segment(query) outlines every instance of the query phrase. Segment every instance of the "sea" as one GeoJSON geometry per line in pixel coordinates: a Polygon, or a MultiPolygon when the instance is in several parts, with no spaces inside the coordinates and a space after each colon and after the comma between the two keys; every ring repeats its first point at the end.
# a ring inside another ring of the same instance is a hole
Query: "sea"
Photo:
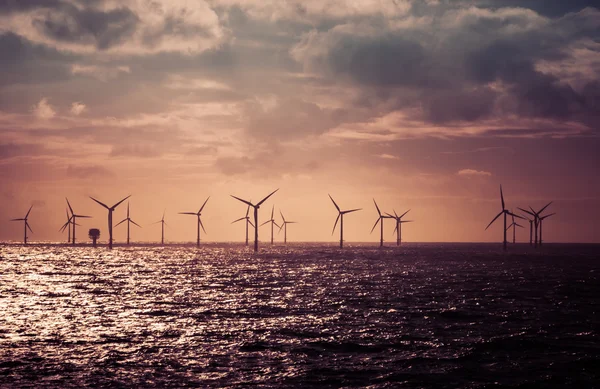
{"type": "Polygon", "coordinates": [[[381,248],[371,244],[349,244],[342,249],[326,244],[263,245],[257,255],[242,244],[212,244],[197,248],[183,245],[118,247],[114,248],[44,244],[26,245],[0,244],[0,388],[181,388],[186,387],[243,388],[359,388],[589,388],[600,387],[600,245],[546,244],[538,250],[525,244],[510,245],[506,253],[499,244],[406,244],[381,248]]]}

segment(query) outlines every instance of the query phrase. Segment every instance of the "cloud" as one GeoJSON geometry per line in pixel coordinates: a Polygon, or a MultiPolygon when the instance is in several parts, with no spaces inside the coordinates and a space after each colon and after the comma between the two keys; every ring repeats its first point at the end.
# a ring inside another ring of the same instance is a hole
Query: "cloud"
{"type": "Polygon", "coordinates": [[[460,176],[471,177],[488,177],[492,175],[490,172],[484,171],[480,171],[473,169],[463,169],[459,171],[456,173],[460,176]]]}
{"type": "Polygon", "coordinates": [[[398,157],[393,155],[387,154],[384,153],[384,154],[377,155],[379,158],[386,159],[396,160],[400,158],[398,157]]]}
{"type": "Polygon", "coordinates": [[[134,145],[117,145],[113,147],[110,153],[110,156],[115,157],[129,157],[152,158],[157,157],[161,155],[162,151],[157,147],[153,145],[143,145],[138,144],[134,145]]]}
{"type": "Polygon", "coordinates": [[[66,173],[68,177],[76,178],[78,179],[100,177],[109,177],[114,176],[114,173],[104,167],[97,165],[87,165],[79,166],[69,165],[67,168],[66,173]]]}
{"type": "Polygon", "coordinates": [[[31,107],[31,112],[36,116],[41,119],[49,119],[53,118],[56,114],[56,112],[48,102],[47,98],[44,97],[36,104],[31,107]]]}
{"type": "Polygon", "coordinates": [[[127,74],[131,73],[130,67],[125,65],[114,66],[96,65],[91,65],[73,64],[71,67],[71,73],[77,75],[83,75],[93,77],[101,81],[106,82],[109,80],[119,77],[122,74],[127,74]]]}
{"type": "Polygon", "coordinates": [[[88,109],[86,105],[82,103],[78,102],[73,102],[70,110],[71,114],[78,116],[88,109]]]}
{"type": "Polygon", "coordinates": [[[28,6],[16,6],[4,7],[5,29],[25,37],[33,42],[45,44],[63,51],[82,53],[105,52],[111,53],[144,54],[165,52],[198,53],[216,47],[227,39],[227,34],[220,24],[219,17],[207,2],[201,0],[190,2],[179,0],[128,1],[118,2],[101,0],[86,2],[70,0],[43,2],[38,1],[28,2],[28,6]]]}

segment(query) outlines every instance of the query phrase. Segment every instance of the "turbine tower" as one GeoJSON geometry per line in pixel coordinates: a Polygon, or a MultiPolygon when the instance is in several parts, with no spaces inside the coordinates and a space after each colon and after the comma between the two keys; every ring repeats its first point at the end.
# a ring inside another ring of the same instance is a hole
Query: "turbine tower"
{"type": "Polygon", "coordinates": [[[540,225],[540,215],[548,206],[552,204],[552,201],[547,204],[541,209],[537,212],[530,206],[530,211],[525,209],[519,208],[518,209],[534,217],[534,222],[535,232],[534,239],[536,248],[538,245],[538,228],[540,225]]]}
{"type": "Polygon", "coordinates": [[[396,226],[393,232],[397,234],[397,246],[400,246],[402,242],[402,223],[406,223],[413,222],[412,220],[406,221],[402,220],[402,218],[411,210],[409,209],[403,214],[399,216],[397,214],[395,210],[394,209],[394,214],[393,216],[390,214],[386,212],[386,215],[396,220],[396,226]]]}
{"type": "Polygon", "coordinates": [[[34,205],[32,205],[26,214],[24,218],[11,219],[10,221],[24,221],[24,243],[26,246],[27,242],[27,230],[28,228],[31,233],[33,233],[33,232],[28,222],[28,217],[33,206],[34,205]]]}
{"type": "Polygon", "coordinates": [[[72,245],[75,245],[76,239],[76,225],[79,225],[75,222],[77,217],[84,218],[91,218],[91,216],[81,215],[79,215],[75,214],[68,200],[68,198],[65,198],[69,209],[71,213],[72,225],[73,230],[72,235],[72,245]]]}
{"type": "Polygon", "coordinates": [[[163,214],[162,219],[152,224],[156,224],[161,223],[161,245],[164,245],[164,229],[165,225],[167,225],[164,219],[165,217],[166,208],[163,212],[163,214]]]}
{"type": "Polygon", "coordinates": [[[505,208],[505,203],[503,195],[502,187],[500,184],[500,188],[501,200],[502,209],[500,212],[488,225],[485,230],[486,230],[502,215],[504,215],[503,239],[503,250],[506,251],[507,249],[507,234],[506,236],[507,228],[507,223],[506,216],[509,215],[522,219],[524,219],[523,217],[516,215],[509,211],[505,208]]]}
{"type": "Polygon", "coordinates": [[[514,213],[512,216],[511,214],[512,219],[512,223],[509,225],[507,229],[513,228],[513,244],[517,243],[516,242],[516,227],[524,228],[523,226],[515,222],[514,213]]]}
{"type": "Polygon", "coordinates": [[[276,190],[272,192],[255,205],[248,201],[242,199],[238,197],[232,195],[230,196],[254,208],[254,223],[255,235],[254,248],[254,252],[258,252],[258,210],[263,203],[276,192],[280,189],[276,189],[276,190]]]}
{"type": "Polygon", "coordinates": [[[361,210],[363,208],[359,209],[354,209],[342,211],[341,210],[330,195],[329,196],[330,198],[336,208],[338,212],[338,216],[337,216],[332,232],[332,236],[334,232],[337,225],[338,219],[340,222],[340,248],[343,248],[343,217],[345,214],[361,210]]]}
{"type": "Polygon", "coordinates": [[[379,216],[376,221],[370,233],[372,233],[374,230],[378,223],[380,223],[380,247],[383,247],[383,243],[384,239],[383,240],[384,229],[383,220],[387,218],[394,218],[390,216],[383,216],[381,212],[375,200],[376,199],[373,199],[377,212],[379,216]]]}
{"type": "Polygon", "coordinates": [[[116,208],[119,205],[131,196],[132,195],[128,195],[128,196],[124,198],[115,204],[111,207],[110,207],[96,199],[90,196],[91,199],[103,207],[108,210],[108,219],[109,239],[109,249],[112,249],[113,245],[113,236],[112,232],[113,228],[112,217],[113,212],[116,208]]]}
{"type": "Polygon", "coordinates": [[[294,224],[298,222],[292,221],[286,221],[283,214],[282,213],[280,209],[280,214],[283,220],[282,224],[279,229],[279,233],[283,227],[284,231],[284,244],[287,244],[287,224],[294,224]]]}
{"type": "Polygon", "coordinates": [[[262,226],[266,224],[271,223],[271,245],[273,245],[274,233],[274,226],[280,227],[275,221],[274,218],[274,204],[272,208],[271,219],[266,221],[259,226],[262,226]]]}
{"type": "Polygon", "coordinates": [[[201,218],[201,213],[203,209],[210,197],[210,195],[205,201],[197,213],[191,212],[180,212],[179,214],[189,215],[193,215],[197,216],[197,247],[200,247],[200,229],[201,227],[204,232],[206,235],[206,232],[202,223],[201,218]]]}
{"type": "Polygon", "coordinates": [[[142,227],[130,218],[130,210],[129,203],[128,201],[127,210],[127,217],[121,221],[116,225],[114,226],[116,227],[122,223],[126,221],[127,221],[127,243],[125,244],[129,245],[130,243],[130,223],[132,223],[140,228],[142,227]]]}
{"type": "Polygon", "coordinates": [[[233,221],[231,224],[233,224],[242,220],[244,220],[246,221],[245,226],[245,232],[246,230],[245,239],[245,244],[247,247],[249,243],[248,230],[248,224],[250,224],[253,228],[254,226],[250,220],[249,213],[250,205],[248,205],[245,217],[240,218],[233,221]]]}

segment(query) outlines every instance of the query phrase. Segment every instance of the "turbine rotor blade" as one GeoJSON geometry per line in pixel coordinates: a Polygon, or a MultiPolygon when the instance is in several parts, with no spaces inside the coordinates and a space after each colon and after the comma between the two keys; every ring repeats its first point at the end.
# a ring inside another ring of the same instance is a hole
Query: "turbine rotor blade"
{"type": "Polygon", "coordinates": [[[210,195],[205,201],[198,212],[199,215],[202,211],[204,207],[210,198],[210,195]]]}
{"type": "Polygon", "coordinates": [[[340,218],[342,214],[340,213],[342,212],[338,213],[338,215],[334,224],[334,225],[332,232],[332,236],[335,231],[335,229],[340,218]]]}
{"type": "Polygon", "coordinates": [[[198,219],[201,227],[204,233],[207,234],[202,222],[200,218],[198,219]]]}
{"type": "Polygon", "coordinates": [[[81,215],[74,215],[75,217],[80,218],[92,218],[91,216],[81,215]]]}
{"type": "Polygon", "coordinates": [[[271,222],[271,220],[268,220],[263,223],[259,225],[262,226],[263,226],[271,222]]]}
{"type": "Polygon", "coordinates": [[[275,219],[274,218],[274,206],[273,204],[271,216],[271,220],[275,219]]]}
{"type": "Polygon", "coordinates": [[[486,230],[501,216],[504,212],[505,211],[501,211],[488,225],[485,230],[486,230]]]}
{"type": "Polygon", "coordinates": [[[94,198],[90,196],[89,196],[92,200],[96,202],[102,206],[107,209],[110,209],[107,205],[94,198]]]}
{"type": "Polygon", "coordinates": [[[272,192],[258,203],[257,202],[257,206],[259,206],[263,203],[270,197],[279,190],[279,188],[277,189],[276,190],[272,192]]]}
{"type": "Polygon", "coordinates": [[[502,206],[502,210],[505,210],[505,203],[503,195],[502,186],[501,184],[500,187],[501,200],[502,206]]]}
{"type": "Polygon", "coordinates": [[[140,228],[142,228],[140,225],[133,221],[134,220],[129,219],[131,223],[132,223],[140,228]]]}
{"type": "Polygon", "coordinates": [[[247,218],[247,222],[254,228],[256,228],[254,224],[248,219],[247,218]]]}
{"type": "Polygon", "coordinates": [[[340,208],[339,207],[336,203],[331,196],[331,195],[328,194],[328,195],[336,208],[339,211],[337,212],[341,212],[340,208]]]}
{"type": "Polygon", "coordinates": [[[31,205],[24,219],[27,219],[29,214],[30,214],[31,208],[32,210],[33,205],[31,205]]]}
{"type": "Polygon", "coordinates": [[[410,212],[411,209],[408,210],[399,217],[400,219],[405,216],[408,212],[410,212]]]}
{"type": "Polygon", "coordinates": [[[507,213],[513,217],[513,218],[515,217],[523,220],[527,220],[525,218],[519,215],[513,214],[513,213],[508,211],[507,213]]]}
{"type": "Polygon", "coordinates": [[[68,198],[65,197],[66,201],[68,205],[68,206],[69,209],[72,215],[74,212],[72,208],[68,199],[68,198]]]}
{"type": "Polygon", "coordinates": [[[191,212],[180,212],[177,214],[192,215],[197,216],[197,213],[191,212]]]}
{"type": "Polygon", "coordinates": [[[250,205],[248,205],[246,213],[246,217],[248,217],[250,208],[250,205]]]}
{"type": "Polygon", "coordinates": [[[246,217],[242,217],[242,218],[237,219],[231,222],[231,224],[238,222],[242,220],[246,219],[246,217]]]}
{"type": "Polygon", "coordinates": [[[28,222],[26,221],[25,223],[27,228],[28,228],[31,233],[33,233],[33,231],[30,226],[28,222]]]}
{"type": "Polygon", "coordinates": [[[381,213],[379,208],[374,198],[373,197],[373,201],[376,207],[377,211],[379,215],[380,217],[381,215],[381,213]]]}
{"type": "Polygon", "coordinates": [[[548,206],[552,204],[552,201],[550,202],[546,205],[539,211],[538,210],[538,214],[541,214],[548,206]]]}
{"type": "Polygon", "coordinates": [[[230,196],[248,205],[249,206],[250,206],[254,207],[255,206],[251,203],[238,197],[231,195],[230,196]]]}
{"type": "Polygon", "coordinates": [[[116,227],[124,222],[128,220],[129,219],[123,219],[123,220],[116,224],[114,227],[116,227]]]}
{"type": "Polygon", "coordinates": [[[284,223],[286,222],[284,216],[281,211],[280,209],[280,214],[282,219],[284,223]]]}
{"type": "Polygon", "coordinates": [[[347,210],[340,213],[345,214],[358,211],[363,209],[361,207],[360,209],[357,209],[347,210]]]}
{"type": "Polygon", "coordinates": [[[516,207],[523,212],[524,212],[534,217],[536,216],[531,212],[526,210],[519,207],[516,207]]]}
{"type": "Polygon", "coordinates": [[[378,218],[373,226],[372,230],[369,232],[372,233],[377,225],[381,220],[381,218],[378,218]]]}
{"type": "Polygon", "coordinates": [[[27,220],[23,218],[19,218],[17,219],[10,219],[10,221],[22,221],[27,220]]]}
{"type": "Polygon", "coordinates": [[[556,214],[557,213],[554,213],[550,214],[540,217],[541,220],[543,220],[547,218],[556,214]]]}
{"type": "Polygon", "coordinates": [[[113,210],[119,205],[123,202],[130,197],[132,196],[130,195],[128,195],[128,196],[124,198],[120,201],[111,207],[113,210]]]}

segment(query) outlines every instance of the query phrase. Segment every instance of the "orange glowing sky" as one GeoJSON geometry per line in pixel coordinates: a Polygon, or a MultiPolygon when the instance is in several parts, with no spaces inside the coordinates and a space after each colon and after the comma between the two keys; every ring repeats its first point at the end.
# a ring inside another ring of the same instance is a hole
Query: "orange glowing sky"
{"type": "MultiPolygon", "coordinates": [[[[600,242],[596,224],[600,217],[600,140],[600,12],[593,1],[526,0],[518,3],[510,0],[453,1],[379,0],[360,1],[168,0],[31,0],[0,3],[0,240],[22,240],[22,225],[7,220],[22,217],[33,203],[31,241],[67,239],[58,230],[65,221],[66,195],[76,212],[94,217],[80,222],[79,237],[86,241],[87,229],[97,227],[107,236],[106,211],[89,199],[91,195],[110,205],[131,193],[131,217],[144,228],[131,230],[133,241],[159,241],[161,225],[152,225],[166,209],[167,241],[194,241],[195,219],[176,212],[195,211],[211,195],[203,215],[207,241],[242,241],[245,226],[229,222],[245,215],[245,207],[229,195],[255,200],[281,188],[261,209],[261,222],[268,219],[272,205],[298,224],[288,227],[289,241],[336,241],[330,233],[337,214],[327,195],[331,194],[342,208],[364,208],[345,219],[346,241],[378,241],[378,232],[369,233],[377,217],[373,197],[384,211],[410,211],[403,238],[407,241],[501,241],[502,224],[483,230],[500,209],[499,184],[503,185],[508,208],[541,206],[554,200],[549,211],[558,213],[543,227],[546,242],[600,242]]],[[[115,211],[115,224],[125,217],[126,203],[115,211]]],[[[115,228],[115,241],[124,241],[126,228],[115,228]]],[[[387,221],[386,240],[392,243],[393,222],[387,221]]],[[[528,229],[517,232],[519,241],[528,240],[528,229]]],[[[268,226],[260,231],[262,241],[268,240],[268,226]]]]}

